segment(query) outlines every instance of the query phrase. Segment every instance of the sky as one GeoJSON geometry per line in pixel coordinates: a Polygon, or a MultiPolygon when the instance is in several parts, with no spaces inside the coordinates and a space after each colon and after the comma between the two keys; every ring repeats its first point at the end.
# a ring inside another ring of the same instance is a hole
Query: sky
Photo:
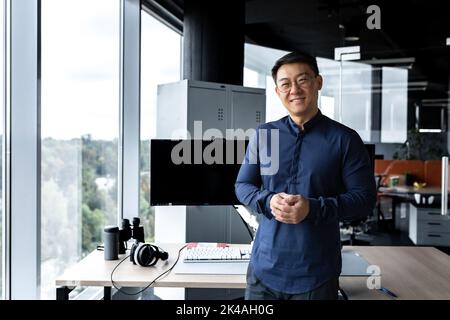
{"type": "MultiPolygon", "coordinates": [[[[90,133],[94,139],[113,139],[119,136],[119,92],[120,58],[119,54],[120,38],[120,0],[42,0],[42,137],[51,137],[57,139],[68,139],[77,138],[90,133]]],[[[180,36],[148,15],[143,11],[142,25],[141,98],[141,114],[142,118],[141,129],[141,139],[150,138],[154,129],[154,108],[150,107],[156,98],[156,87],[158,83],[177,81],[180,77],[180,36]]]]}
{"type": "Polygon", "coordinates": [[[69,139],[79,137],[85,134],[92,134],[95,138],[110,139],[118,136],[119,70],[119,40],[120,14],[119,0],[80,0],[76,1],[62,0],[42,0],[42,109],[41,119],[42,137],[52,137],[58,139],[69,139]]]}

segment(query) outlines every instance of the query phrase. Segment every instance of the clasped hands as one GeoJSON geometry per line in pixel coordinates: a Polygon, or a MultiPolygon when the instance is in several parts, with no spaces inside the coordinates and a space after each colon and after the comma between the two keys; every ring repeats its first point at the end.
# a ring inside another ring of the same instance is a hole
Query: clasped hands
{"type": "Polygon", "coordinates": [[[270,201],[270,207],[274,216],[276,220],[283,223],[292,224],[297,224],[303,221],[307,216],[309,212],[309,200],[301,195],[292,195],[288,194],[284,193],[278,193],[273,196],[270,201]]]}

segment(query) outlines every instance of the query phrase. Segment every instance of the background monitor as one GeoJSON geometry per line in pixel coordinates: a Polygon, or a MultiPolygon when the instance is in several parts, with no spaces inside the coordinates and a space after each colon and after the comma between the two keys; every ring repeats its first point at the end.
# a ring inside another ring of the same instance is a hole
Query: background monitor
{"type": "Polygon", "coordinates": [[[429,106],[420,106],[419,109],[418,126],[420,131],[425,132],[429,131],[432,132],[445,132],[447,128],[447,107],[435,106],[437,107],[429,106]]]}
{"type": "Polygon", "coordinates": [[[221,139],[223,152],[211,152],[212,141],[192,140],[153,139],[151,141],[150,200],[151,206],[172,205],[236,205],[241,204],[236,197],[234,185],[249,141],[241,140],[225,140],[221,139]],[[191,159],[190,163],[176,164],[172,160],[172,149],[182,142],[186,146],[190,146],[190,153],[189,158],[182,152],[178,154],[191,159]],[[207,164],[204,160],[205,149],[207,154],[222,159],[222,163],[207,164]],[[226,158],[234,155],[234,162],[227,164],[226,158]],[[199,161],[199,149],[202,154],[199,161]],[[197,159],[194,158],[195,150],[197,159]]]}

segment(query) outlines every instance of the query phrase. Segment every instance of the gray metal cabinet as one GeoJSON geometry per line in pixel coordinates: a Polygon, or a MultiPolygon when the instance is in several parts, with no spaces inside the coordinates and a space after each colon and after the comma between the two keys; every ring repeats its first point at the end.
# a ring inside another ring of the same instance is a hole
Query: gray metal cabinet
{"type": "Polygon", "coordinates": [[[246,91],[243,89],[236,87],[230,89],[231,107],[231,128],[240,128],[245,130],[251,128],[255,128],[265,120],[265,95],[258,91],[246,91]]]}
{"type": "Polygon", "coordinates": [[[229,120],[230,107],[227,102],[226,89],[221,86],[216,88],[206,87],[199,87],[197,83],[197,86],[191,85],[188,88],[188,105],[182,107],[187,109],[187,114],[188,118],[187,125],[190,132],[194,132],[194,128],[193,126],[195,121],[201,121],[203,130],[211,128],[215,128],[219,130],[224,134],[226,129],[230,127],[230,118],[229,120]]]}
{"type": "Polygon", "coordinates": [[[409,230],[409,237],[415,244],[420,245],[445,246],[450,246],[450,221],[448,216],[442,216],[440,208],[419,208],[411,204],[410,205],[409,230]]]}
{"type": "Polygon", "coordinates": [[[181,138],[187,138],[179,133],[188,130],[192,138],[194,132],[194,123],[200,121],[203,131],[214,128],[219,130],[225,138],[226,129],[241,129],[245,130],[256,127],[265,121],[265,90],[232,85],[188,80],[184,80],[175,83],[171,83],[158,86],[157,110],[157,137],[162,139],[172,138],[174,133],[181,138]]]}

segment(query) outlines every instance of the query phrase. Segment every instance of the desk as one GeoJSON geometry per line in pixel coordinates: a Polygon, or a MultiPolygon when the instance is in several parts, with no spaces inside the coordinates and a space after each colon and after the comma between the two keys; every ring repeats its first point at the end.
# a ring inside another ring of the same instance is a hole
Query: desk
{"type": "MultiPolygon", "coordinates": [[[[104,261],[104,252],[95,250],[75,265],[65,271],[64,274],[56,279],[57,293],[57,299],[68,299],[68,295],[73,287],[82,286],[99,286],[105,288],[105,300],[109,300],[111,292],[111,273],[113,269],[126,255],[119,255],[120,260],[108,261],[104,261]]],[[[168,261],[160,261],[153,267],[142,267],[132,264],[128,259],[119,266],[114,273],[113,278],[115,284],[121,287],[145,287],[159,275],[171,267],[177,258],[179,249],[184,245],[181,244],[163,244],[158,245],[170,254],[168,261]]],[[[245,275],[235,275],[177,274],[172,271],[154,283],[153,287],[203,288],[245,288],[246,284],[245,275]]]]}
{"type": "Polygon", "coordinates": [[[393,230],[395,230],[396,208],[397,204],[404,202],[415,202],[414,198],[414,194],[419,194],[425,196],[429,196],[434,195],[440,202],[441,188],[437,187],[433,187],[417,188],[410,186],[397,186],[395,187],[380,187],[379,190],[380,195],[383,196],[390,197],[392,200],[392,205],[391,209],[393,230]]]}
{"type": "MultiPolygon", "coordinates": [[[[429,247],[344,247],[344,250],[352,250],[359,253],[370,263],[379,266],[381,271],[381,285],[394,292],[401,299],[450,299],[450,257],[435,248],[429,247]]],[[[56,279],[57,293],[57,299],[68,299],[69,292],[76,286],[101,286],[105,288],[105,299],[111,299],[111,285],[110,276],[112,270],[120,260],[110,261],[103,260],[103,251],[94,251],[82,260],[56,279]]],[[[169,252],[169,258],[167,263],[158,262],[156,267],[145,268],[134,265],[128,261],[123,262],[114,274],[114,280],[118,285],[126,287],[144,287],[160,274],[172,266],[177,257],[178,251],[182,246],[181,244],[161,244],[162,248],[169,252]]],[[[171,272],[159,280],[152,286],[157,287],[211,288],[245,288],[246,284],[245,275],[214,275],[196,274],[185,275],[171,272]]],[[[340,277],[340,285],[350,300],[367,299],[392,299],[377,290],[368,289],[366,283],[368,277],[340,277]]]]}
{"type": "Polygon", "coordinates": [[[403,195],[409,195],[417,193],[419,194],[428,195],[436,195],[441,194],[441,188],[437,187],[431,187],[417,188],[410,186],[397,186],[395,187],[381,187],[380,186],[379,191],[384,194],[403,195]]]}

